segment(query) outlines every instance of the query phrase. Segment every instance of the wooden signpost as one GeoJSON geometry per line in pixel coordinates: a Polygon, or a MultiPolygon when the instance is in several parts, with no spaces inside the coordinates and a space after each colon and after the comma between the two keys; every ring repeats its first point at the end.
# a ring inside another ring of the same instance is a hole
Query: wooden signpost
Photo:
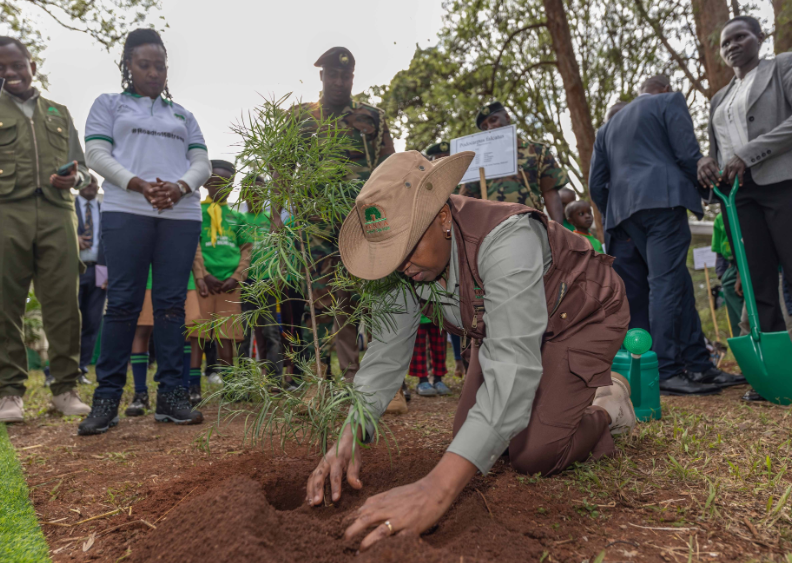
{"type": "Polygon", "coordinates": [[[466,151],[472,151],[477,154],[460,182],[464,184],[478,180],[481,187],[481,198],[486,201],[488,197],[486,181],[498,178],[516,175],[519,173],[518,163],[516,126],[512,125],[490,131],[486,131],[451,140],[451,155],[466,151]]]}

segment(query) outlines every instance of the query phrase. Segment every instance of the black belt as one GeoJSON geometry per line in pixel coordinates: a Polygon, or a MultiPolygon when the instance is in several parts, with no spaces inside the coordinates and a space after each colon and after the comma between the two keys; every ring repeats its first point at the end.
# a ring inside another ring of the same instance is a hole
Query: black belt
{"type": "Polygon", "coordinates": [[[86,267],[91,267],[97,265],[97,262],[95,261],[86,261],[88,262],[83,262],[86,267]]]}

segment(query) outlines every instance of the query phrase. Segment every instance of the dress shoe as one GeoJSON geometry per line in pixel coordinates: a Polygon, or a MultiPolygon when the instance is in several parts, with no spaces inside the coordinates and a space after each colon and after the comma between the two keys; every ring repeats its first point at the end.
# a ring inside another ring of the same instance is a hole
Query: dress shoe
{"type": "Polygon", "coordinates": [[[741,398],[741,400],[749,402],[764,402],[768,401],[752,388],[749,388],[741,398]]]}
{"type": "Polygon", "coordinates": [[[721,391],[719,386],[693,382],[688,378],[686,373],[681,373],[665,380],[661,379],[659,385],[661,395],[696,395],[698,396],[719,394],[721,391]]]}
{"type": "Polygon", "coordinates": [[[688,371],[687,376],[690,381],[703,384],[714,385],[723,388],[738,385],[747,384],[746,378],[742,376],[729,373],[721,370],[713,366],[704,372],[696,372],[688,371]]]}

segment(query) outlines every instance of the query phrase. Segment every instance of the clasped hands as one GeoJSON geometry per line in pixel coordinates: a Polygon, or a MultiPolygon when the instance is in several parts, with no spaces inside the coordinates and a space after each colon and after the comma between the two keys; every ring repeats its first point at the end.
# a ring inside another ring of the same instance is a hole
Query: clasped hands
{"type": "Polygon", "coordinates": [[[697,173],[698,179],[702,186],[706,188],[710,188],[720,185],[722,180],[726,180],[729,187],[733,185],[735,177],[738,179],[739,186],[742,187],[744,174],[747,167],[744,161],[735,155],[731,158],[722,171],[720,171],[716,160],[710,157],[704,157],[699,160],[697,166],[697,173]]]}
{"type": "Polygon", "coordinates": [[[127,189],[132,191],[136,191],[142,194],[154,209],[160,210],[169,209],[181,198],[181,191],[178,184],[174,182],[164,181],[157,177],[156,182],[148,182],[138,177],[134,177],[129,183],[127,189]]]}
{"type": "Polygon", "coordinates": [[[230,293],[239,287],[239,283],[238,280],[232,277],[224,281],[222,281],[211,275],[207,274],[204,278],[196,278],[196,283],[199,293],[202,297],[206,297],[210,294],[217,294],[230,293]]]}

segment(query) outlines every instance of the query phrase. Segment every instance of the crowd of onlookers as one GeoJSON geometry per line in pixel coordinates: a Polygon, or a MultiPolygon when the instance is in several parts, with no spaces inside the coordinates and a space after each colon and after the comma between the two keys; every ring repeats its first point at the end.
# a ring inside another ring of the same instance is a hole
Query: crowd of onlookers
{"type": "MultiPolygon", "coordinates": [[[[211,159],[195,116],[173,100],[167,86],[167,51],[157,32],[141,28],[127,35],[121,65],[122,93],[99,95],[91,108],[85,128],[85,153],[67,107],[43,98],[33,84],[37,67],[23,42],[0,36],[0,213],[2,276],[0,287],[0,421],[21,421],[27,373],[26,351],[21,336],[22,317],[31,281],[41,305],[49,349],[48,382],[56,409],[68,415],[91,414],[80,424],[80,434],[97,434],[116,424],[129,365],[134,379],[134,394],[126,416],[142,415],[152,408],[147,383],[152,351],[157,356],[155,419],[189,424],[200,423],[201,376],[220,384],[219,366],[233,364],[237,352],[258,359],[287,386],[296,369],[284,360],[289,340],[304,324],[299,298],[255,304],[241,296],[261,247],[255,242],[271,229],[268,205],[251,201],[232,206],[225,201],[238,173],[233,163],[211,159]],[[92,407],[84,403],[74,388],[84,382],[101,331],[92,407]],[[245,326],[237,318],[241,311],[262,307],[282,322],[245,326]],[[98,181],[89,169],[104,178],[100,203],[98,181]],[[212,330],[195,330],[211,320],[212,330]],[[209,195],[201,202],[200,187],[209,195]]],[[[669,78],[659,75],[645,80],[636,99],[613,105],[596,137],[589,180],[591,197],[602,215],[604,247],[592,229],[595,208],[569,188],[566,175],[545,144],[517,138],[518,175],[460,185],[459,194],[533,206],[590,242],[593,250],[615,256],[614,267],[626,284],[633,326],[650,330],[659,362],[662,393],[708,395],[746,380],[713,366],[702,329],[686,260],[691,237],[687,214],[703,217],[702,200],[713,204],[712,184],[728,192],[736,178],[740,186],[737,203],[762,332],[789,329],[790,286],[782,272],[792,272],[792,246],[786,242],[783,220],[792,212],[792,54],[760,59],[764,34],[755,18],[740,16],[727,23],[721,34],[721,54],[736,77],[712,99],[708,128],[710,153],[703,157],[684,96],[673,91],[669,78]]],[[[447,333],[423,317],[409,373],[418,378],[416,392],[423,396],[445,395],[447,333]]],[[[735,261],[728,219],[721,213],[714,223],[713,246],[733,334],[747,331],[740,275],[735,261]]],[[[480,130],[490,130],[511,124],[508,109],[497,101],[482,108],[475,121],[480,130]]],[[[404,412],[411,393],[406,384],[391,404],[391,412],[404,412]]],[[[430,161],[449,155],[449,143],[439,142],[423,152],[430,161]]],[[[452,337],[457,376],[465,375],[460,340],[452,337]]],[[[346,66],[352,54],[338,47],[330,52],[346,66]]],[[[243,182],[258,185],[266,180],[253,174],[243,182]]],[[[749,389],[745,399],[762,399],[749,389]]]]}

